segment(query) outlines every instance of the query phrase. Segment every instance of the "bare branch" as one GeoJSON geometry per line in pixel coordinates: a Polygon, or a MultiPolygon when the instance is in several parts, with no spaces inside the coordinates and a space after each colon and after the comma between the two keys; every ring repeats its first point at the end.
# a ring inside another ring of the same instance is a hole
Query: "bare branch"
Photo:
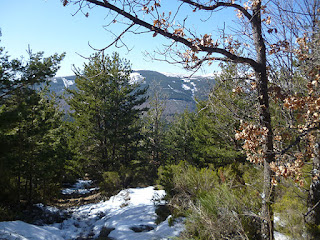
{"type": "Polygon", "coordinates": [[[135,25],[133,22],[129,27],[124,30],[121,34],[116,37],[116,38],[112,43],[105,47],[101,49],[97,49],[93,47],[88,43],[91,48],[96,51],[103,51],[107,49],[118,42],[125,33],[129,31],[129,29],[135,25]]]}
{"type": "Polygon", "coordinates": [[[144,27],[152,31],[157,34],[159,34],[175,41],[183,44],[191,49],[196,52],[205,52],[211,54],[216,53],[221,54],[235,62],[239,63],[243,63],[251,65],[254,69],[258,69],[259,65],[254,59],[238,56],[230,52],[225,49],[216,47],[211,47],[200,45],[196,45],[191,41],[183,37],[171,33],[164,29],[162,29],[147,22],[138,18],[112,4],[107,1],[102,2],[97,0],[85,0],[91,3],[111,10],[116,12],[121,15],[130,20],[134,23],[144,27]]]}
{"type": "Polygon", "coordinates": [[[235,8],[243,13],[250,22],[252,18],[252,15],[243,7],[237,4],[236,4],[229,2],[217,2],[213,5],[208,6],[197,3],[191,0],[179,0],[185,3],[189,4],[201,10],[205,10],[210,11],[215,10],[222,7],[230,7],[235,8]]]}
{"type": "Polygon", "coordinates": [[[309,125],[309,128],[297,137],[294,142],[293,142],[279,153],[279,155],[282,155],[289,151],[290,149],[300,143],[300,142],[303,138],[304,137],[309,133],[315,130],[319,130],[320,128],[320,122],[315,126],[311,128],[309,125]]]}

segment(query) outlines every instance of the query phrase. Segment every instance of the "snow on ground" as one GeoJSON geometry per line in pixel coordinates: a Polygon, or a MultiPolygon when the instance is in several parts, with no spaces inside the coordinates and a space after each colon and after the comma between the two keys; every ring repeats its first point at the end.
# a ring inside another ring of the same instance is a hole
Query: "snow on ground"
{"type": "Polygon", "coordinates": [[[188,85],[184,84],[182,84],[182,88],[185,90],[190,90],[191,89],[188,85]]]}
{"type": "Polygon", "coordinates": [[[275,231],[274,234],[274,236],[275,240],[289,240],[291,239],[287,236],[279,232],[275,231]]]}
{"type": "MultiPolygon", "coordinates": [[[[168,239],[171,237],[178,236],[184,228],[182,220],[178,221],[171,228],[168,223],[170,216],[163,222],[158,225],[155,224],[157,216],[155,213],[155,202],[164,203],[156,200],[161,199],[165,194],[164,190],[156,190],[151,186],[146,188],[132,188],[123,190],[116,195],[112,197],[107,201],[102,201],[98,203],[85,205],[67,210],[71,213],[71,217],[65,220],[61,223],[55,223],[50,225],[38,226],[19,221],[4,222],[0,222],[0,239],[15,240],[57,240],[76,239],[80,237],[85,238],[89,236],[97,238],[103,228],[112,232],[107,236],[117,240],[130,240],[134,239],[145,240],[153,240],[168,239]]],[[[89,187],[92,181],[78,180],[74,187],[65,192],[84,190],[89,187]]],[[[290,238],[278,232],[275,232],[275,240],[290,240],[290,238]]],[[[55,207],[46,207],[47,211],[55,212],[60,211],[55,207]]],[[[38,207],[44,208],[43,204],[38,204],[38,207]]],[[[275,222],[279,221],[276,217],[275,222]]]]}
{"type": "Polygon", "coordinates": [[[53,227],[49,227],[45,228],[41,226],[32,225],[21,221],[14,221],[12,222],[0,222],[0,239],[13,240],[22,240],[37,239],[58,240],[63,240],[63,239],[60,235],[60,230],[53,227]]]}
{"type": "Polygon", "coordinates": [[[75,83],[73,80],[69,80],[65,78],[62,78],[64,84],[66,88],[67,88],[75,83]]]}
{"type": "Polygon", "coordinates": [[[145,80],[145,79],[140,73],[136,72],[132,72],[130,75],[130,79],[129,83],[132,84],[139,83],[139,84],[144,82],[145,80]]]}
{"type": "Polygon", "coordinates": [[[219,76],[219,73],[200,74],[199,73],[195,74],[194,74],[190,72],[187,74],[188,73],[183,74],[177,73],[159,72],[162,74],[168,77],[173,77],[180,78],[184,81],[186,82],[190,82],[190,80],[199,80],[199,78],[206,78],[213,79],[218,76],[219,76]]]}
{"type": "Polygon", "coordinates": [[[186,78],[189,76],[187,74],[173,73],[163,72],[159,72],[162,74],[166,76],[167,77],[171,77],[182,78],[186,78]]]}
{"type": "Polygon", "coordinates": [[[72,194],[76,193],[77,194],[86,194],[99,189],[100,188],[90,188],[91,183],[92,185],[92,180],[86,180],[78,179],[76,183],[70,188],[66,188],[61,191],[64,195],[72,194]]]}
{"type": "Polygon", "coordinates": [[[141,240],[162,239],[167,239],[174,236],[178,236],[184,228],[182,222],[178,222],[171,227],[168,224],[168,219],[158,225],[155,224],[156,217],[155,210],[155,200],[165,196],[164,190],[156,190],[152,187],[146,188],[133,188],[121,191],[120,193],[112,197],[107,201],[103,201],[99,203],[84,205],[76,208],[70,209],[72,216],[61,223],[56,223],[51,225],[37,226],[25,223],[21,221],[5,222],[0,222],[0,239],[6,239],[11,240],[15,239],[20,240],[30,239],[35,240],[54,240],[75,239],[79,237],[98,237],[103,228],[113,229],[109,235],[109,237],[119,240],[126,240],[137,239],[141,240]],[[132,231],[137,229],[141,232],[132,231]]]}
{"type": "MultiPolygon", "coordinates": [[[[285,225],[283,221],[281,221],[281,218],[279,214],[277,213],[275,213],[274,216],[274,223],[276,230],[278,226],[279,227],[285,227],[285,225]]],[[[289,240],[291,239],[287,236],[279,232],[275,231],[274,234],[275,240],[289,240]]]]}
{"type": "Polygon", "coordinates": [[[183,78],[182,81],[186,83],[189,83],[191,81],[190,78],[183,78]]]}

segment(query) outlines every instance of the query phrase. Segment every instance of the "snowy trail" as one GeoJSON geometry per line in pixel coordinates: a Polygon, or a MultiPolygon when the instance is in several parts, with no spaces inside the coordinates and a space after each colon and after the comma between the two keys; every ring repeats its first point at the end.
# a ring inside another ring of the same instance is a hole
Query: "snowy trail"
{"type": "Polygon", "coordinates": [[[156,219],[154,200],[160,198],[166,194],[163,190],[156,190],[151,186],[146,188],[133,188],[125,190],[105,201],[99,203],[84,205],[78,208],[72,209],[72,216],[61,223],[56,223],[51,225],[37,226],[25,223],[21,221],[5,222],[0,222],[0,239],[6,239],[11,240],[15,239],[22,240],[28,239],[37,240],[57,240],[76,239],[80,237],[86,238],[91,237],[92,239],[97,238],[102,230],[111,231],[108,237],[117,240],[137,239],[141,240],[166,239],[174,236],[178,236],[184,228],[182,222],[178,223],[171,227],[168,225],[168,219],[158,225],[154,224],[156,219]]]}
{"type": "MultiPolygon", "coordinates": [[[[170,228],[168,221],[169,217],[163,222],[156,226],[155,222],[157,217],[155,211],[155,200],[160,199],[165,195],[165,190],[156,190],[152,187],[144,188],[131,188],[122,191],[108,200],[93,204],[89,204],[69,209],[72,216],[61,223],[55,223],[50,225],[38,226],[19,221],[4,222],[0,222],[0,239],[15,240],[51,240],[94,239],[99,237],[117,240],[151,240],[170,239],[171,237],[178,236],[184,228],[182,220],[170,228]],[[104,237],[100,235],[104,232],[104,237]]],[[[74,194],[72,193],[85,194],[97,189],[95,188],[90,188],[91,180],[78,180],[76,184],[71,188],[63,189],[62,194],[74,194]]],[[[278,232],[275,232],[275,240],[289,240],[290,238],[278,232]]],[[[53,212],[60,211],[52,207],[47,207],[46,210],[53,212]]],[[[44,205],[37,205],[41,208],[44,205]]]]}

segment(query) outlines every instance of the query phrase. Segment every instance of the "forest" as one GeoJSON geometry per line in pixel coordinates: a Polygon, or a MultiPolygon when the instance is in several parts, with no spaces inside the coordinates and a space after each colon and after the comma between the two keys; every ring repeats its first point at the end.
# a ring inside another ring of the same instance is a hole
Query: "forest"
{"type": "Polygon", "coordinates": [[[290,239],[320,239],[320,150],[319,146],[320,114],[320,41],[319,28],[320,2],[316,0],[286,1],[208,1],[176,0],[191,10],[190,14],[205,11],[213,15],[221,8],[230,8],[237,11],[235,18],[242,29],[229,34],[223,31],[220,40],[212,39],[210,33],[196,35],[186,23],[178,24],[173,16],[184,12],[178,8],[175,13],[159,13],[164,1],[153,0],[135,1],[64,0],[61,7],[73,4],[79,6],[80,14],[89,15],[93,6],[108,9],[115,24],[117,18],[122,17],[127,21],[122,33],[106,48],[97,50],[81,68],[75,70],[76,89],[66,88],[63,97],[49,91],[50,84],[64,58],[64,54],[55,54],[46,58],[43,52],[35,53],[28,49],[29,59],[12,59],[3,46],[0,50],[0,221],[24,220],[21,213],[38,203],[53,205],[61,196],[61,189],[67,184],[74,184],[78,178],[87,178],[93,181],[101,194],[101,200],[106,199],[126,188],[154,186],[165,191],[166,207],[172,216],[172,222],[182,217],[185,227],[177,239],[275,239],[275,232],[283,234],[290,239]],[[121,40],[121,36],[133,30],[137,25],[153,33],[155,38],[161,35],[174,42],[163,51],[156,54],[171,58],[193,74],[206,64],[210,66],[215,61],[219,62],[219,73],[215,75],[213,87],[207,97],[198,101],[194,111],[188,109],[169,118],[165,115],[166,102],[160,87],[144,87],[130,81],[132,66],[129,59],[125,59],[116,52],[107,55],[105,51],[121,40]],[[61,107],[62,99],[70,107],[66,110],[61,107]]]}

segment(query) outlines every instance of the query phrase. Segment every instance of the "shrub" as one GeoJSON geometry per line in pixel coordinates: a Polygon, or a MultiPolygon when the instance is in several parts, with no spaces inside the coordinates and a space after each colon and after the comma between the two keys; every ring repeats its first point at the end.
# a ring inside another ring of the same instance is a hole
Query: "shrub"
{"type": "Polygon", "coordinates": [[[170,165],[160,166],[158,169],[158,180],[155,182],[159,185],[163,187],[163,188],[166,192],[166,198],[169,199],[173,197],[176,194],[175,187],[173,180],[174,176],[177,175],[181,175],[181,174],[183,171],[185,162],[180,162],[180,164],[176,165],[170,165]]]}
{"type": "Polygon", "coordinates": [[[118,173],[117,172],[107,171],[109,172],[104,172],[102,175],[103,180],[102,181],[100,184],[100,189],[102,194],[106,196],[111,196],[121,189],[121,181],[118,173]]]}
{"type": "Polygon", "coordinates": [[[147,186],[155,184],[154,183],[155,174],[151,174],[150,168],[141,160],[134,160],[130,162],[130,165],[125,166],[121,166],[118,172],[120,173],[120,177],[124,188],[131,187],[142,187],[147,186]]]}
{"type": "Polygon", "coordinates": [[[186,193],[191,196],[194,197],[204,191],[207,191],[213,188],[218,179],[216,172],[211,169],[199,169],[193,166],[189,165],[184,161],[182,161],[177,165],[173,165],[161,166],[158,171],[158,175],[159,177],[157,183],[163,186],[169,196],[181,193],[186,193]]]}
{"type": "Polygon", "coordinates": [[[203,169],[198,169],[193,166],[186,166],[181,173],[175,173],[173,178],[173,182],[175,190],[181,193],[186,193],[192,198],[199,196],[209,191],[215,187],[218,183],[218,176],[216,172],[211,169],[201,168],[203,169]]]}
{"type": "Polygon", "coordinates": [[[279,196],[276,200],[274,206],[274,210],[276,213],[276,217],[275,226],[276,230],[280,232],[288,235],[294,239],[305,239],[306,228],[304,222],[304,215],[307,211],[306,203],[307,197],[307,193],[299,189],[291,179],[285,180],[283,178],[282,183],[279,187],[278,192],[279,196]]]}
{"type": "Polygon", "coordinates": [[[251,209],[251,206],[246,205],[241,196],[239,197],[229,185],[225,184],[220,184],[210,191],[204,194],[191,204],[188,212],[186,224],[186,230],[183,234],[183,239],[188,239],[192,238],[199,239],[258,239],[257,230],[260,226],[259,217],[254,215],[259,211],[251,209]]]}
{"type": "Polygon", "coordinates": [[[16,213],[8,206],[4,206],[0,205],[0,222],[5,221],[10,221],[15,220],[16,216],[16,213]]]}
{"type": "Polygon", "coordinates": [[[261,171],[253,167],[240,164],[233,164],[214,170],[210,168],[205,168],[199,169],[184,162],[180,162],[180,164],[161,167],[159,170],[159,183],[164,186],[166,192],[170,191],[171,197],[169,204],[174,210],[174,216],[182,215],[187,216],[186,225],[186,229],[182,236],[182,239],[259,239],[257,234],[260,227],[260,219],[258,215],[260,208],[260,195],[258,189],[260,189],[261,182],[257,181],[259,175],[261,171]]]}

